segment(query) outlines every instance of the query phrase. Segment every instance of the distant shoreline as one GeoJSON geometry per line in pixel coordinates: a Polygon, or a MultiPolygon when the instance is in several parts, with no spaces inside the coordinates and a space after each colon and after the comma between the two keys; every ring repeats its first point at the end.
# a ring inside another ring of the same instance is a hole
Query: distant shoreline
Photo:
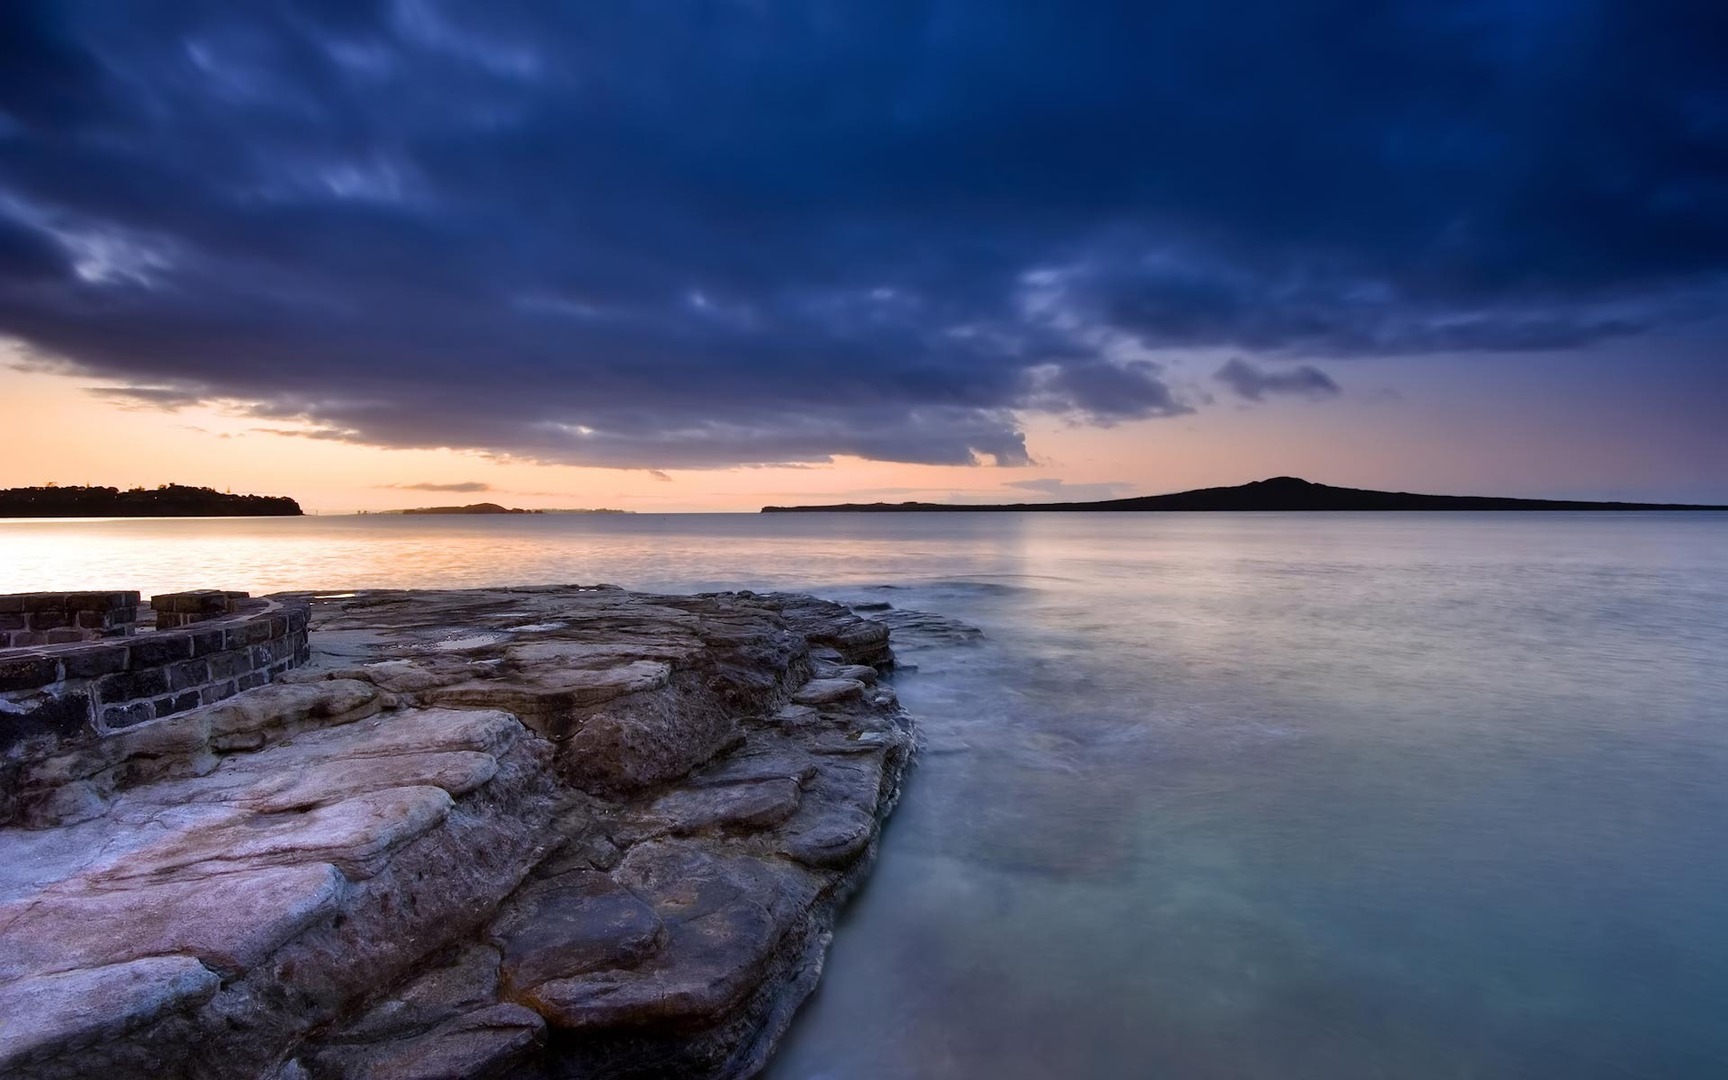
{"type": "Polygon", "coordinates": [[[940,512],[1350,512],[1377,511],[1728,511],[1728,506],[1718,505],[1531,499],[1482,496],[1433,495],[1335,487],[1291,477],[1278,477],[1232,487],[1208,488],[1170,494],[1090,502],[987,504],[956,504],[913,502],[762,507],[761,513],[845,512],[850,513],[940,512]]]}
{"type": "Polygon", "coordinates": [[[220,492],[210,488],[168,484],[157,488],[71,487],[46,486],[0,490],[0,519],[85,518],[154,518],[303,516],[303,510],[292,497],[242,495],[220,492]]]}
{"type": "Polygon", "coordinates": [[[442,506],[379,511],[360,511],[361,514],[384,516],[471,515],[582,515],[593,514],[606,515],[629,514],[634,511],[602,508],[592,509],[542,509],[512,508],[493,503],[479,503],[460,506],[442,506]]]}

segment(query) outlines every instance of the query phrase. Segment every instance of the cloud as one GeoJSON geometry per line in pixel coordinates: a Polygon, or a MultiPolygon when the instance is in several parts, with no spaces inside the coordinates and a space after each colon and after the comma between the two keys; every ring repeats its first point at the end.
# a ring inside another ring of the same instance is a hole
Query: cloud
{"type": "Polygon", "coordinates": [[[494,490],[492,485],[484,482],[462,482],[446,483],[423,482],[407,484],[394,483],[375,485],[380,488],[431,492],[468,493],[488,492],[494,490]]]}
{"type": "Polygon", "coordinates": [[[154,407],[232,401],[300,436],[394,447],[449,447],[549,462],[650,469],[821,463],[841,454],[901,462],[1027,464],[1024,420],[1042,412],[1100,425],[1183,415],[1205,403],[1170,374],[1186,352],[1227,348],[1246,361],[1569,349],[1672,328],[1721,306],[1728,249],[1728,12],[1719,4],[1385,3],[1339,15],[1319,0],[1113,5],[1089,19],[1023,0],[851,5],[729,4],[680,21],[635,5],[278,3],[265,8],[173,0],[138,8],[15,0],[0,6],[0,333],[154,407]]]}
{"type": "Polygon", "coordinates": [[[1032,374],[1037,390],[1031,400],[1035,406],[1046,411],[1066,411],[1078,413],[1094,424],[1105,427],[1126,420],[1176,416],[1192,412],[1192,407],[1176,400],[1169,386],[1161,379],[1157,365],[1144,360],[1121,363],[1097,360],[1048,366],[1032,374]]]}
{"type": "Polygon", "coordinates": [[[1336,396],[1342,392],[1337,383],[1323,371],[1311,365],[1304,365],[1281,371],[1267,371],[1238,358],[1229,361],[1214,373],[1214,378],[1230,387],[1238,396],[1251,401],[1261,401],[1268,395],[1300,396],[1311,398],[1322,398],[1336,396]]]}
{"type": "Polygon", "coordinates": [[[86,392],[132,411],[154,409],[166,411],[173,411],[202,404],[205,397],[196,390],[167,387],[127,386],[99,386],[84,388],[86,392]]]}
{"type": "Polygon", "coordinates": [[[1124,482],[1070,483],[1059,478],[1039,478],[1007,482],[1004,486],[1045,494],[1062,501],[1099,501],[1128,496],[1135,490],[1136,485],[1124,482]]]}
{"type": "Polygon", "coordinates": [[[653,479],[663,482],[672,482],[672,477],[664,471],[659,469],[649,469],[648,472],[653,479]]]}

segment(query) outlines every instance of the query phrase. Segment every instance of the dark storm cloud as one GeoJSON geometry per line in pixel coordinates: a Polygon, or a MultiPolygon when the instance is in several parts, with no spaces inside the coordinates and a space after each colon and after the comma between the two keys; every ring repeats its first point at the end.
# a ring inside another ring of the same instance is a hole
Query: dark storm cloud
{"type": "Polygon", "coordinates": [[[1728,7],[1702,2],[1256,0],[1143,4],[712,2],[674,16],[655,6],[396,3],[16,0],[0,7],[0,331],[159,405],[221,399],[266,421],[309,423],[312,437],[405,447],[457,446],[550,460],[649,468],[822,461],[836,454],[939,463],[1028,461],[1018,418],[1030,409],[1100,424],[1187,412],[1160,350],[1229,348],[1263,358],[1572,348],[1674,324],[1718,298],[1728,235],[1728,7]]]}
{"type": "Polygon", "coordinates": [[[1275,371],[1262,369],[1239,358],[1228,361],[1214,374],[1214,378],[1228,385],[1238,396],[1253,401],[1261,401],[1268,395],[1284,395],[1317,398],[1336,396],[1342,391],[1336,382],[1324,372],[1311,365],[1302,365],[1286,370],[1275,371]]]}

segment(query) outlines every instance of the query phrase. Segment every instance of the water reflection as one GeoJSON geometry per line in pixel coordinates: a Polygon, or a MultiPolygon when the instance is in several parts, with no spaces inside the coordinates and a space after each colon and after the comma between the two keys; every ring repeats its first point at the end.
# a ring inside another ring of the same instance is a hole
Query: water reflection
{"type": "Polygon", "coordinates": [[[1728,861],[1719,844],[1728,822],[1728,518],[1623,515],[1620,516],[681,517],[0,524],[0,589],[93,587],[272,589],[612,581],[642,588],[789,587],[893,607],[902,698],[923,723],[927,749],[891,825],[878,871],[842,926],[823,984],[771,1069],[777,1079],[1046,1076],[1276,1078],[1719,1077],[1728,1073],[1728,861]]]}

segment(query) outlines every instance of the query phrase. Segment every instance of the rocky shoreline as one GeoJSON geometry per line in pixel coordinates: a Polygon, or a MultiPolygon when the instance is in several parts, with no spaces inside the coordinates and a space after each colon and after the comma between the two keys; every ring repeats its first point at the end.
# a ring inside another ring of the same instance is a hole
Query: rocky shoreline
{"type": "Polygon", "coordinates": [[[735,593],[656,597],[603,586],[310,596],[311,660],[267,686],[14,766],[16,784],[80,783],[79,813],[0,829],[0,1074],[22,1077],[373,1077],[746,1077],[759,1070],[818,977],[837,912],[866,872],[912,754],[911,723],[877,675],[892,664],[887,627],[813,597],[735,593]]]}

